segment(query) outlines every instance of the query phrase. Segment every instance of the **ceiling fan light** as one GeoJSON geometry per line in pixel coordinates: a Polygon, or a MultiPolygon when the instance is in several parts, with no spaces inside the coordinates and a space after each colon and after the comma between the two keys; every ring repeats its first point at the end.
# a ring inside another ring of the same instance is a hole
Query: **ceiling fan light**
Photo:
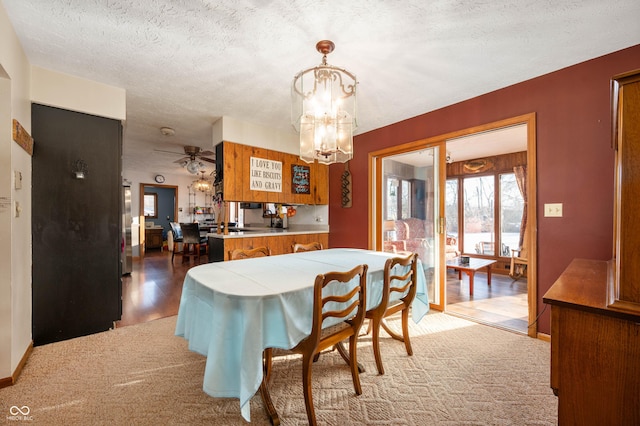
{"type": "Polygon", "coordinates": [[[197,174],[200,170],[202,163],[199,162],[194,160],[190,160],[186,166],[187,171],[192,174],[197,174]]]}

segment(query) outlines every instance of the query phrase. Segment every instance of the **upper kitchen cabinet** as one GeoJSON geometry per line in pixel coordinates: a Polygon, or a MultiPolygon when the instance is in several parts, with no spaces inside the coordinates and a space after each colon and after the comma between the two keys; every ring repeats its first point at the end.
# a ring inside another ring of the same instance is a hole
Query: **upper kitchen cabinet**
{"type": "Polygon", "coordinates": [[[314,177],[313,180],[312,192],[315,200],[315,204],[329,204],[329,169],[327,165],[317,163],[311,164],[311,172],[314,177]]]}
{"type": "Polygon", "coordinates": [[[319,164],[308,164],[299,159],[296,155],[270,150],[263,148],[243,145],[225,141],[216,147],[218,166],[222,172],[223,197],[225,201],[264,202],[291,204],[328,204],[328,166],[319,164]]]}

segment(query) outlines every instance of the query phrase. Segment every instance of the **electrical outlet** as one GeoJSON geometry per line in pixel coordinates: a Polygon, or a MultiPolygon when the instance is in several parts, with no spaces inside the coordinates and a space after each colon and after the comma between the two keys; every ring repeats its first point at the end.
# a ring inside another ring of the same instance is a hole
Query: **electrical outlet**
{"type": "Polygon", "coordinates": [[[563,204],[561,203],[546,203],[548,204],[544,204],[544,216],[547,217],[562,217],[563,215],[563,204]]]}

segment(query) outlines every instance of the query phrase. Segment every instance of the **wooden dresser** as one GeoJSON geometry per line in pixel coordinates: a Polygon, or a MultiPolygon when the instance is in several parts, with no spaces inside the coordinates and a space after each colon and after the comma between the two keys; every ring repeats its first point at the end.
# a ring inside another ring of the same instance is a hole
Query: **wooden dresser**
{"type": "Polygon", "coordinates": [[[155,227],[151,228],[145,228],[145,249],[162,249],[163,245],[163,227],[155,227]]]}
{"type": "Polygon", "coordinates": [[[575,259],[544,296],[543,301],[551,305],[551,386],[558,397],[558,425],[640,425],[640,223],[638,219],[640,212],[640,70],[613,77],[612,83],[614,132],[612,140],[616,155],[613,257],[611,262],[575,259]]]}
{"type": "Polygon", "coordinates": [[[543,301],[551,305],[551,386],[558,397],[558,425],[640,425],[640,314],[623,313],[608,307],[607,287],[611,278],[613,262],[575,259],[544,296],[543,301]]]}

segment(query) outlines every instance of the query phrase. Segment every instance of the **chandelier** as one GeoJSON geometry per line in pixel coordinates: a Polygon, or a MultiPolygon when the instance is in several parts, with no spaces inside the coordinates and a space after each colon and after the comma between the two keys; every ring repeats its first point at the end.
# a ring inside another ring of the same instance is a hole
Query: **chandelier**
{"type": "Polygon", "coordinates": [[[212,192],[213,188],[213,186],[212,182],[204,177],[204,175],[205,171],[201,171],[202,175],[199,179],[193,181],[193,186],[194,190],[199,190],[197,191],[208,193],[208,192],[212,192]]]}
{"type": "Polygon", "coordinates": [[[356,89],[357,81],[355,75],[344,69],[327,64],[327,54],[331,53],[335,47],[334,43],[328,40],[323,40],[316,43],[316,48],[323,56],[322,63],[318,66],[301,71],[294,77],[292,87],[292,123],[294,127],[300,134],[300,158],[307,163],[313,163],[315,159],[320,163],[329,164],[338,162],[343,163],[353,158],[353,131],[357,128],[356,111],[356,89]]]}

